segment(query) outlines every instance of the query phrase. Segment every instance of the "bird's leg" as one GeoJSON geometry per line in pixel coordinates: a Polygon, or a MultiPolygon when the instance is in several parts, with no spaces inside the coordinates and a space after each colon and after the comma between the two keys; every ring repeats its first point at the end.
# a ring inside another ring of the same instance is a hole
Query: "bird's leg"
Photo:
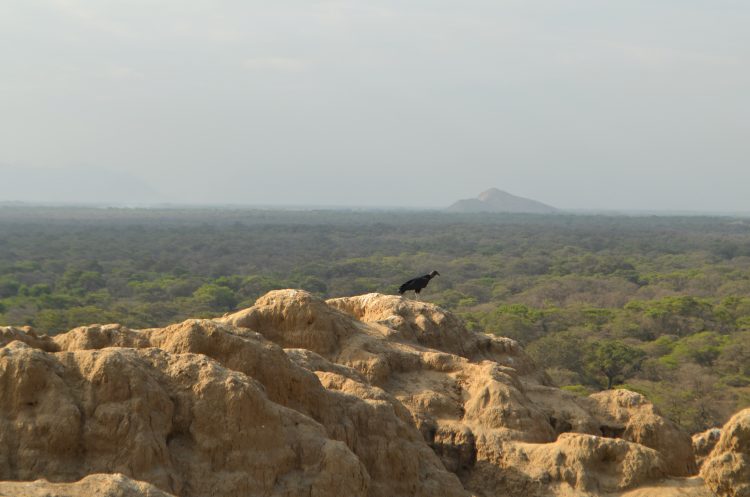
{"type": "Polygon", "coordinates": [[[419,297],[419,293],[415,292],[415,299],[416,301],[420,301],[419,297]]]}

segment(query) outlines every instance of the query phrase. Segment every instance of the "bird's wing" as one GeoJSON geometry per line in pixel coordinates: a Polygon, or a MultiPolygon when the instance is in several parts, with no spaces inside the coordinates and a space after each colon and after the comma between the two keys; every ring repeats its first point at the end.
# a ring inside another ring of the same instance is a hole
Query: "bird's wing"
{"type": "Polygon", "coordinates": [[[404,283],[399,287],[399,293],[404,293],[405,291],[412,290],[415,283],[419,278],[414,278],[416,279],[411,279],[404,283]]]}
{"type": "Polygon", "coordinates": [[[415,278],[409,280],[400,286],[399,293],[404,293],[405,291],[412,290],[418,291],[426,287],[432,277],[428,274],[415,278]]]}

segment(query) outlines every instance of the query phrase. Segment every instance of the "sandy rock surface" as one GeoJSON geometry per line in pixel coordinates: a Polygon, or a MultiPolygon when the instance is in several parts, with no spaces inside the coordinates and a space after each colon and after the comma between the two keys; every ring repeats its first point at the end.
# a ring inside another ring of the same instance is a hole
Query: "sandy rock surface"
{"type": "MultiPolygon", "coordinates": [[[[190,320],[163,328],[135,331],[119,325],[91,325],[49,339],[22,328],[0,328],[0,447],[0,480],[19,480],[27,483],[2,483],[31,493],[45,486],[72,493],[83,484],[103,485],[116,495],[231,496],[542,496],[649,495],[645,489],[658,489],[666,495],[710,496],[716,463],[704,465],[703,477],[683,478],[697,472],[691,439],[663,417],[639,394],[615,390],[581,398],[555,388],[515,341],[469,332],[456,316],[428,303],[376,294],[323,301],[302,290],[281,290],[262,296],[253,307],[213,320],[190,320]]],[[[744,446],[718,442],[712,454],[743,453],[744,446]]],[[[744,465],[724,466],[721,474],[743,478],[744,465]]]]}
{"type": "Polygon", "coordinates": [[[750,409],[746,409],[734,415],[722,428],[719,439],[712,451],[705,460],[701,468],[701,475],[712,490],[721,497],[750,497],[750,409]]]}
{"type": "Polygon", "coordinates": [[[711,428],[703,432],[692,435],[692,442],[697,464],[699,468],[700,468],[707,457],[713,450],[720,438],[721,434],[721,428],[711,428]]]}
{"type": "Polygon", "coordinates": [[[672,479],[668,479],[661,481],[657,484],[644,486],[638,488],[618,495],[621,497],[716,497],[714,493],[707,488],[703,480],[699,477],[690,477],[692,478],[672,479]]]}
{"type": "Polygon", "coordinates": [[[147,483],[132,480],[121,474],[93,474],[77,482],[69,483],[51,483],[46,480],[39,480],[31,482],[0,482],[0,497],[113,497],[175,497],[147,483]]]}
{"type": "Polygon", "coordinates": [[[625,440],[631,441],[653,449],[659,452],[665,464],[665,469],[668,474],[674,476],[689,476],[697,474],[697,470],[691,437],[682,431],[676,424],[661,416],[653,405],[640,394],[626,390],[610,390],[594,394],[589,397],[592,414],[600,421],[601,430],[608,430],[610,434],[618,436],[625,440]]]}
{"type": "MultiPolygon", "coordinates": [[[[581,399],[554,388],[514,340],[492,337],[467,331],[456,317],[431,304],[377,294],[320,301],[308,294],[283,291],[267,293],[254,307],[222,318],[221,322],[254,329],[289,348],[313,350],[328,363],[346,367],[343,376],[360,377],[391,395],[407,409],[415,426],[448,470],[458,475],[465,487],[477,495],[549,495],[549,491],[574,495],[621,491],[666,477],[695,474],[696,470],[690,438],[662,417],[642,397],[632,398],[617,393],[611,402],[606,398],[581,399]],[[573,431],[596,436],[579,438],[573,431]]],[[[325,369],[318,360],[313,369],[325,369]]],[[[328,379],[323,382],[330,388],[335,384],[328,379]]]]}
{"type": "Polygon", "coordinates": [[[302,492],[341,493],[348,495],[367,495],[369,478],[361,463],[343,443],[329,439],[320,425],[297,411],[270,402],[258,381],[227,369],[204,356],[193,354],[170,354],[158,348],[137,349],[109,348],[49,354],[16,341],[0,350],[0,409],[9,414],[0,424],[0,444],[9,449],[0,454],[0,480],[29,480],[43,478],[53,481],[74,481],[93,473],[122,473],[176,495],[250,495],[254,488],[261,495],[297,495],[302,492]]]}

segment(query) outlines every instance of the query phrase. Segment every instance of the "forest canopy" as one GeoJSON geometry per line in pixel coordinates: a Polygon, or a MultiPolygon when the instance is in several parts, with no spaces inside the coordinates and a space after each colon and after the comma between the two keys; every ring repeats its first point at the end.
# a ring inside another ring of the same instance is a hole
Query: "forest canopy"
{"type": "Polygon", "coordinates": [[[241,209],[111,209],[8,206],[0,208],[0,325],[30,325],[40,332],[55,334],[84,324],[117,322],[136,328],[160,326],[189,317],[210,317],[251,305],[258,296],[277,288],[302,288],[326,298],[372,292],[395,293],[402,282],[435,269],[441,271],[420,297],[458,313],[471,329],[516,338],[559,385],[579,394],[621,386],[645,393],[666,414],[692,432],[722,423],[730,413],[750,404],[750,219],[724,217],[645,217],[566,215],[450,214],[432,211],[276,211],[241,209]]]}

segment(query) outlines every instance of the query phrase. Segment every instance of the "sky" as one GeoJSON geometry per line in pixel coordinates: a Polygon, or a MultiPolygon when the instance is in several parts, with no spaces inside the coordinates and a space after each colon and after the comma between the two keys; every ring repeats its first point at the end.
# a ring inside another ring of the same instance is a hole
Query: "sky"
{"type": "Polygon", "coordinates": [[[750,2],[744,0],[417,0],[407,1],[223,0],[3,0],[0,4],[0,200],[106,199],[206,204],[440,207],[495,187],[566,209],[750,211],[750,2]]]}

